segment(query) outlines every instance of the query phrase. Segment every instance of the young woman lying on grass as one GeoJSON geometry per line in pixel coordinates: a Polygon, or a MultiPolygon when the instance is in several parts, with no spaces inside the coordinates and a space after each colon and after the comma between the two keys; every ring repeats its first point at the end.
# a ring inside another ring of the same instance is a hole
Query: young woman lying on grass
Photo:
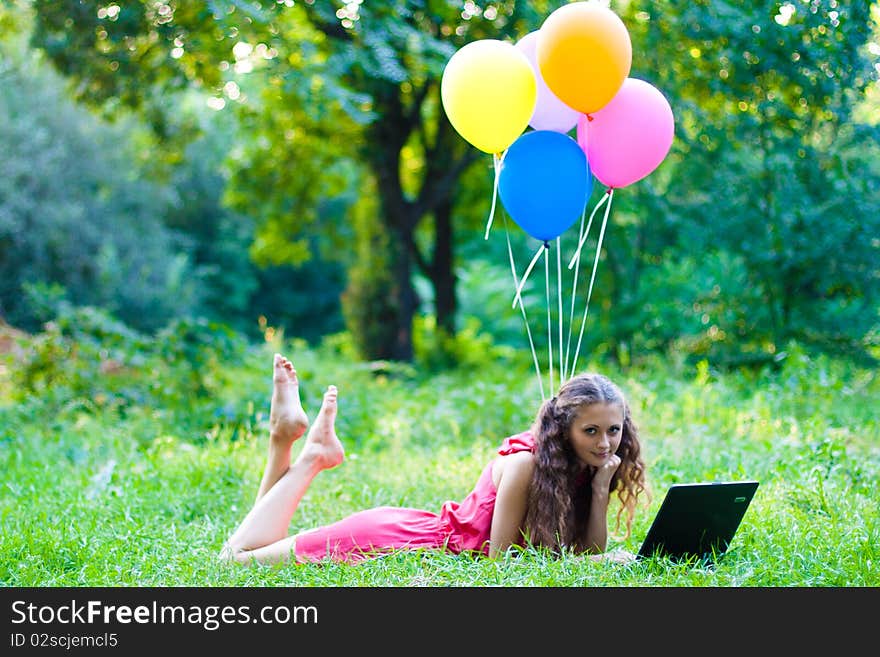
{"type": "Polygon", "coordinates": [[[606,377],[596,374],[580,374],[563,383],[557,396],[542,403],[531,429],[504,439],[497,456],[487,464],[471,493],[462,502],[444,502],[439,513],[419,509],[384,506],[360,511],[329,525],[288,535],[288,529],[295,510],[314,477],[323,470],[338,466],[344,459],[344,449],[333,428],[337,410],[337,388],[329,385],[312,428],[300,403],[297,373],[289,360],[277,354],[274,359],[274,387],[271,401],[269,454],[255,504],[225,544],[220,558],[241,563],[314,562],[326,559],[352,562],[396,549],[430,548],[498,557],[513,546],[539,546],[557,552],[585,553],[596,559],[630,560],[634,555],[624,551],[606,552],[608,530],[607,515],[610,497],[616,493],[620,502],[616,528],[623,518],[628,537],[639,495],[648,494],[637,429],[621,390],[606,377]],[[308,431],[303,448],[291,465],[291,445],[308,431]]]}

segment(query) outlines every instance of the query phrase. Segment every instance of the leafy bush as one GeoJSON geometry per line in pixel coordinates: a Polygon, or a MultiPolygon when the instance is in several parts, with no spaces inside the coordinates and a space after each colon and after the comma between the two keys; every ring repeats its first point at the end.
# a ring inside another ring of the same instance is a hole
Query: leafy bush
{"type": "Polygon", "coordinates": [[[20,360],[11,372],[14,397],[21,402],[33,396],[47,397],[46,401],[64,401],[76,398],[88,398],[98,402],[114,400],[124,403],[143,402],[143,397],[130,385],[134,382],[121,372],[149,346],[146,338],[117,320],[101,309],[90,307],[76,307],[63,303],[55,320],[45,323],[43,331],[33,336],[20,340],[22,350],[20,360]]]}
{"type": "Polygon", "coordinates": [[[20,339],[20,354],[10,372],[13,399],[22,402],[33,400],[56,407],[72,402],[87,402],[88,406],[111,406],[120,410],[136,406],[151,406],[187,425],[200,422],[200,414],[213,414],[216,405],[215,396],[222,387],[229,385],[229,363],[236,364],[242,360],[247,344],[240,336],[224,325],[205,319],[175,319],[153,336],[135,331],[102,309],[63,304],[57,317],[46,324],[40,333],[20,339]]]}
{"type": "Polygon", "coordinates": [[[423,315],[415,317],[413,338],[415,354],[415,364],[422,371],[433,373],[455,368],[470,369],[480,369],[488,363],[497,364],[517,357],[517,352],[513,347],[495,344],[492,335],[483,330],[478,319],[471,317],[466,319],[465,326],[452,335],[437,325],[434,315],[423,315]]]}

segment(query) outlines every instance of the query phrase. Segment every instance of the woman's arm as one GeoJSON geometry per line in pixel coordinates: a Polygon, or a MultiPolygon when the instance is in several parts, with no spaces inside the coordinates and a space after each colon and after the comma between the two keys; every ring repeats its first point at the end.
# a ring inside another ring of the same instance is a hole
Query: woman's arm
{"type": "Polygon", "coordinates": [[[593,486],[588,522],[584,536],[578,550],[594,554],[598,554],[605,551],[607,544],[607,512],[610,495],[608,489],[600,490],[593,486]]]}
{"type": "Polygon", "coordinates": [[[529,491],[534,467],[534,458],[531,452],[519,452],[504,457],[500,479],[497,485],[497,492],[490,533],[489,557],[494,558],[502,554],[520,539],[527,509],[529,491]]]}
{"type": "Polygon", "coordinates": [[[599,467],[592,478],[592,493],[587,526],[583,537],[578,546],[579,550],[593,554],[600,554],[606,551],[607,543],[607,513],[610,496],[610,485],[611,479],[621,463],[621,459],[613,453],[605,464],[599,467]]]}

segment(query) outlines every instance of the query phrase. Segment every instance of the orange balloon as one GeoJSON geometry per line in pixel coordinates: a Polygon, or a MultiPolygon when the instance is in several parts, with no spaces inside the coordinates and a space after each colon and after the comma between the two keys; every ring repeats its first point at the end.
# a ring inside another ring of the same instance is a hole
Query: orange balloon
{"type": "Polygon", "coordinates": [[[632,47],[628,30],[617,14],[594,1],[580,1],[565,5],[552,12],[544,21],[539,31],[536,47],[536,57],[544,82],[563,103],[585,114],[599,110],[614,97],[629,74],[632,61],[632,47]]]}

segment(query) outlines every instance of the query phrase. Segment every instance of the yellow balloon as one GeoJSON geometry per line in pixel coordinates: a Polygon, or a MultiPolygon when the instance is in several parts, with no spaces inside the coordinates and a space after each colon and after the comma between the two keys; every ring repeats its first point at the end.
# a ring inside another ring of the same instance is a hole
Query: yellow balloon
{"type": "Polygon", "coordinates": [[[484,39],[472,42],[457,50],[446,64],[441,81],[441,102],[452,125],[463,138],[478,149],[488,153],[501,153],[517,139],[527,127],[535,106],[537,95],[537,84],[534,72],[525,54],[511,43],[493,39],[484,39]]]}

